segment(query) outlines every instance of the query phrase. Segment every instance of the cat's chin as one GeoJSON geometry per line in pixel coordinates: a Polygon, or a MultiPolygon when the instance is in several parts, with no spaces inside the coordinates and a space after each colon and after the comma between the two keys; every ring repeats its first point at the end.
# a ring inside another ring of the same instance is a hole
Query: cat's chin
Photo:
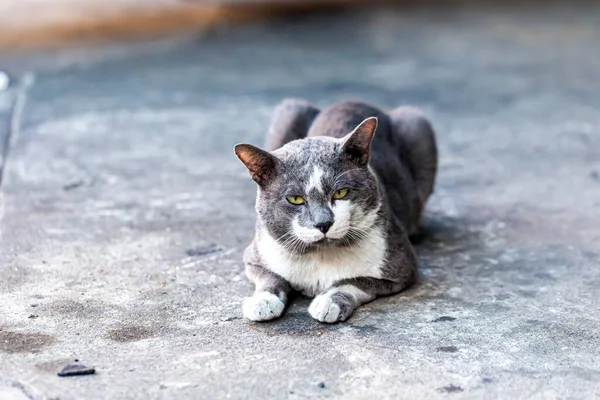
{"type": "Polygon", "coordinates": [[[325,237],[308,243],[306,242],[304,243],[303,254],[321,251],[334,248],[345,247],[356,243],[352,241],[334,238],[325,237]]]}

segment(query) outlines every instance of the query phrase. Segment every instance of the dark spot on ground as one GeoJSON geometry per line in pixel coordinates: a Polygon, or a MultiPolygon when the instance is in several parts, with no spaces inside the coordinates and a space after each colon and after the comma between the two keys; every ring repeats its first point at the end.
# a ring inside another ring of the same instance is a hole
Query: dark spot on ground
{"type": "Polygon", "coordinates": [[[36,353],[45,347],[50,345],[55,342],[54,337],[46,334],[13,332],[11,331],[0,331],[0,351],[7,353],[36,353]]]}
{"type": "Polygon", "coordinates": [[[32,314],[27,318],[32,319],[34,319],[39,317],[40,316],[36,314],[32,314]]]}
{"type": "Polygon", "coordinates": [[[302,336],[320,336],[339,329],[340,325],[332,325],[320,323],[311,317],[305,312],[300,313],[287,313],[281,318],[268,322],[249,322],[249,328],[260,331],[270,336],[279,335],[302,336]]]}
{"type": "Polygon", "coordinates": [[[360,332],[361,333],[374,333],[378,331],[380,329],[373,325],[364,325],[360,326],[356,325],[350,325],[350,327],[360,332]]]}
{"type": "Polygon", "coordinates": [[[232,317],[220,317],[220,322],[230,322],[235,320],[239,320],[243,318],[234,316],[232,317]]]}
{"type": "Polygon", "coordinates": [[[317,383],[317,386],[320,388],[325,388],[325,383],[321,381],[317,383]]]}
{"type": "Polygon", "coordinates": [[[78,181],[77,181],[64,185],[63,188],[64,191],[68,191],[73,190],[79,187],[84,185],[84,182],[80,180],[78,181]]]}
{"type": "Polygon", "coordinates": [[[119,342],[128,342],[146,339],[155,335],[156,331],[147,327],[139,326],[122,326],[124,327],[115,328],[109,331],[107,336],[112,340],[119,342]]]}
{"type": "Polygon", "coordinates": [[[458,348],[455,346],[441,346],[436,349],[437,351],[442,352],[454,353],[458,351],[458,348]]]}
{"type": "Polygon", "coordinates": [[[210,254],[221,251],[223,249],[217,246],[209,246],[207,247],[200,247],[188,249],[185,252],[186,255],[191,257],[195,257],[202,256],[210,254]]]}
{"type": "Polygon", "coordinates": [[[590,172],[590,176],[593,180],[598,181],[600,181],[600,173],[598,171],[594,170],[590,172]]]}
{"type": "Polygon", "coordinates": [[[48,308],[52,311],[68,317],[94,318],[101,313],[98,305],[91,301],[86,301],[83,303],[75,301],[68,299],[64,300],[58,300],[53,302],[48,305],[48,308]]]}
{"type": "Polygon", "coordinates": [[[489,383],[493,382],[493,379],[486,377],[485,376],[482,380],[483,383],[489,383]]]}
{"type": "Polygon", "coordinates": [[[456,318],[455,317],[447,316],[442,316],[432,321],[433,322],[447,322],[456,320],[456,318]]]}
{"type": "Polygon", "coordinates": [[[52,310],[64,315],[76,315],[80,314],[84,312],[85,308],[84,304],[70,300],[60,300],[53,302],[50,306],[52,310]]]}
{"type": "Polygon", "coordinates": [[[461,392],[463,391],[463,388],[459,386],[456,386],[452,384],[449,385],[438,389],[440,392],[452,393],[461,392]]]}

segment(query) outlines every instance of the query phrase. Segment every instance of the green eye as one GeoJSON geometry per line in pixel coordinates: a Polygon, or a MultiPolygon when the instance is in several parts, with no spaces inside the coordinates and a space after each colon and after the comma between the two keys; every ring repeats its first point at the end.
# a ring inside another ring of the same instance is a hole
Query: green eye
{"type": "Polygon", "coordinates": [[[301,205],[305,203],[305,201],[303,197],[297,196],[288,196],[287,199],[291,204],[297,205],[301,205]]]}
{"type": "Polygon", "coordinates": [[[341,189],[335,192],[333,196],[334,199],[340,199],[344,198],[347,194],[348,193],[348,189],[346,188],[342,189],[341,189]]]}

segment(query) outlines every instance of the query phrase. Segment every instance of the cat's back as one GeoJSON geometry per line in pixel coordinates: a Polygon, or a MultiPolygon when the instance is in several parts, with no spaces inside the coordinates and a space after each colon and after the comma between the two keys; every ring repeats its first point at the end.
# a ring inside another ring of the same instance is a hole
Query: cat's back
{"type": "Polygon", "coordinates": [[[378,117],[378,126],[375,137],[387,136],[391,128],[391,123],[388,115],[376,108],[368,104],[356,101],[345,101],[333,105],[320,112],[313,122],[308,132],[308,137],[323,136],[327,136],[337,138],[342,138],[355,129],[361,122],[370,117],[378,117]]]}

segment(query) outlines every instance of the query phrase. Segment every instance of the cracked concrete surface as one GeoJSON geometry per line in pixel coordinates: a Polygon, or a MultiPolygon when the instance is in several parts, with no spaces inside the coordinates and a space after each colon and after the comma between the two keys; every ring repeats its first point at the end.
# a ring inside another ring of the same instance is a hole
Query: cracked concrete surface
{"type": "MultiPolygon", "coordinates": [[[[87,51],[73,50],[30,58],[3,54],[0,63],[19,81],[30,71],[33,77],[20,118],[18,137],[13,138],[2,185],[3,211],[0,259],[0,399],[304,398],[487,398],[600,399],[600,100],[599,5],[580,3],[576,8],[556,4],[543,7],[451,7],[383,9],[242,27],[163,44],[131,44],[87,51]],[[424,224],[428,234],[417,247],[421,264],[421,282],[406,293],[376,301],[360,309],[347,323],[330,326],[309,319],[306,299],[296,298],[285,317],[272,323],[254,324],[241,319],[241,301],[253,290],[243,275],[241,253],[252,235],[254,186],[231,151],[235,142],[261,143],[273,106],[285,96],[305,97],[319,105],[354,97],[389,108],[406,102],[425,108],[437,129],[442,162],[436,191],[428,207],[424,224]],[[75,359],[98,370],[94,376],[59,378],[55,372],[75,359]]],[[[5,135],[10,106],[23,86],[14,86],[0,98],[0,132],[5,135]]]]}

